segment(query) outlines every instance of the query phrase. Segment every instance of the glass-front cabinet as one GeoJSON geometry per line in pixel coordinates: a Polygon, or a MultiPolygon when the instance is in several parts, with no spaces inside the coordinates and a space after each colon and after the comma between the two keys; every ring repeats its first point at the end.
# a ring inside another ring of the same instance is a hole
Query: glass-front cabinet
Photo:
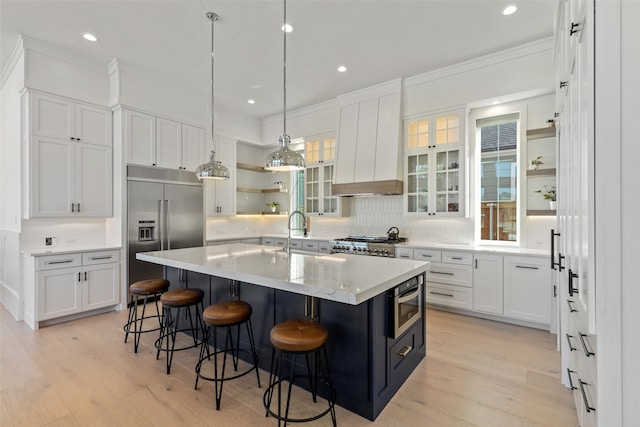
{"type": "Polygon", "coordinates": [[[307,164],[305,175],[305,212],[308,214],[322,216],[342,216],[346,214],[342,205],[342,198],[332,194],[332,188],[336,151],[336,137],[333,135],[323,135],[310,138],[305,138],[305,160],[307,164]]]}
{"type": "Polygon", "coordinates": [[[407,214],[447,217],[457,217],[464,216],[463,198],[464,192],[464,145],[463,134],[464,109],[451,112],[422,116],[418,118],[407,120],[405,124],[405,168],[406,174],[405,183],[405,209],[407,214]]]}

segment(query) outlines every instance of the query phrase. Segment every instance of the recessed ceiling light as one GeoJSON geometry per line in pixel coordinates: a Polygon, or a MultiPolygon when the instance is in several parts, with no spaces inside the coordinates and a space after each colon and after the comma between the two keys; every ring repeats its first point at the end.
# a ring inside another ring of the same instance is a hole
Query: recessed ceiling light
{"type": "Polygon", "coordinates": [[[289,33],[293,31],[294,29],[290,24],[286,24],[281,27],[281,30],[286,32],[289,33]]]}
{"type": "Polygon", "coordinates": [[[255,100],[251,99],[250,98],[247,102],[250,104],[255,104],[255,100]]]}
{"type": "Polygon", "coordinates": [[[90,33],[85,33],[81,36],[86,40],[89,41],[94,42],[98,41],[98,38],[94,35],[90,33]]]}
{"type": "Polygon", "coordinates": [[[514,5],[509,5],[511,6],[508,6],[502,11],[503,15],[507,16],[512,14],[516,12],[518,8],[514,5]]]}
{"type": "Polygon", "coordinates": [[[492,103],[492,105],[497,105],[501,103],[501,101],[499,100],[494,100],[492,103]]]}
{"type": "Polygon", "coordinates": [[[347,70],[346,66],[339,66],[337,69],[337,71],[343,73],[341,72],[346,72],[347,70]]]}

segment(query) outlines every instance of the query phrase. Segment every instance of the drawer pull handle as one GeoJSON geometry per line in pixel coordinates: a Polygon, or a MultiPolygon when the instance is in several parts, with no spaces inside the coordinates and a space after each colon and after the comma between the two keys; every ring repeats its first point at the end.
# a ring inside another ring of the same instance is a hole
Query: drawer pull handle
{"type": "Polygon", "coordinates": [[[451,259],[456,260],[463,260],[463,258],[461,257],[451,257],[451,259]]]}
{"type": "Polygon", "coordinates": [[[580,379],[579,380],[579,385],[580,389],[583,399],[586,411],[588,412],[595,411],[595,408],[590,406],[588,401],[584,387],[584,385],[588,385],[588,384],[580,379]]]}
{"type": "Polygon", "coordinates": [[[455,274],[450,272],[445,272],[433,271],[432,269],[431,273],[434,274],[447,275],[452,276],[455,274]]]}
{"type": "Polygon", "coordinates": [[[412,346],[406,345],[407,346],[403,346],[397,353],[399,356],[404,357],[408,355],[412,350],[413,349],[412,346]]]}
{"type": "Polygon", "coordinates": [[[584,338],[588,336],[587,335],[580,332],[579,333],[579,338],[581,343],[586,357],[595,356],[595,353],[589,350],[586,345],[584,338]]]}
{"type": "Polygon", "coordinates": [[[574,347],[573,346],[571,342],[571,338],[573,338],[573,336],[567,333],[566,335],[567,341],[568,342],[570,351],[575,351],[578,349],[574,347]]]}
{"type": "Polygon", "coordinates": [[[425,254],[421,254],[421,257],[430,258],[434,257],[432,256],[434,255],[425,254]]]}
{"type": "Polygon", "coordinates": [[[68,259],[66,260],[53,261],[49,261],[46,263],[50,265],[57,264],[61,264],[74,262],[73,261],[72,259],[68,259]]]}
{"type": "Polygon", "coordinates": [[[571,376],[572,373],[576,373],[577,372],[570,370],[568,367],[567,370],[570,387],[571,390],[577,390],[577,389],[573,384],[573,382],[571,376]]]}
{"type": "Polygon", "coordinates": [[[568,307],[569,305],[570,312],[578,312],[578,310],[573,307],[574,301],[568,299],[567,301],[568,307]]]}
{"type": "Polygon", "coordinates": [[[455,295],[451,294],[442,293],[438,292],[431,291],[428,293],[436,295],[451,297],[455,297],[453,296],[455,295]]]}
{"type": "Polygon", "coordinates": [[[103,256],[89,257],[90,260],[102,260],[114,258],[113,257],[112,255],[109,256],[103,256]]]}
{"type": "Polygon", "coordinates": [[[527,266],[517,265],[514,267],[524,269],[531,269],[536,270],[540,268],[532,266],[527,266]]]}
{"type": "Polygon", "coordinates": [[[402,254],[401,253],[400,258],[410,259],[410,256],[407,254],[402,254]]]}

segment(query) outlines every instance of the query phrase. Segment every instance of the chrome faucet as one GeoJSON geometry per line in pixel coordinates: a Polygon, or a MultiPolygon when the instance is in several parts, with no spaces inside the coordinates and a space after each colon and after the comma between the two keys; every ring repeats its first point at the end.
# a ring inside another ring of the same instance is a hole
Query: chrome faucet
{"type": "Polygon", "coordinates": [[[307,221],[306,217],[303,212],[298,210],[294,210],[289,216],[288,221],[288,232],[287,245],[285,249],[286,253],[290,253],[290,249],[291,233],[292,230],[303,230],[303,236],[307,238],[307,221]],[[291,228],[291,221],[292,217],[296,214],[301,215],[303,220],[303,229],[297,228],[291,228]]]}

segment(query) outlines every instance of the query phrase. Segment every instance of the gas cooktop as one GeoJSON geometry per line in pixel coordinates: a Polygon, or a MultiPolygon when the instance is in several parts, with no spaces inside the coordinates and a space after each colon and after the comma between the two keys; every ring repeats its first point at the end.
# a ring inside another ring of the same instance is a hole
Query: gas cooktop
{"type": "Polygon", "coordinates": [[[406,242],[407,238],[399,238],[391,239],[387,236],[350,235],[349,237],[337,239],[332,241],[332,252],[349,253],[363,255],[390,257],[395,257],[395,249],[394,244],[406,242]]]}

